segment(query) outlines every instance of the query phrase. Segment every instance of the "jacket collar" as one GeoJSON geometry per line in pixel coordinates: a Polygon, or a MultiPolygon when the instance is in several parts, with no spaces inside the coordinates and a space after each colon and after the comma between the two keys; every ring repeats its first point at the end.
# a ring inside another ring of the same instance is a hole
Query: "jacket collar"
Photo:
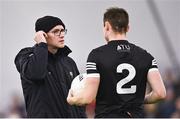
{"type": "Polygon", "coordinates": [[[65,45],[65,47],[63,48],[59,48],[56,54],[60,55],[64,55],[67,56],[72,52],[70,48],[69,47],[65,45]]]}
{"type": "Polygon", "coordinates": [[[64,48],[59,48],[57,52],[58,53],[53,54],[48,51],[48,54],[51,56],[67,56],[72,52],[70,48],[68,46],[64,46],[64,48]]]}

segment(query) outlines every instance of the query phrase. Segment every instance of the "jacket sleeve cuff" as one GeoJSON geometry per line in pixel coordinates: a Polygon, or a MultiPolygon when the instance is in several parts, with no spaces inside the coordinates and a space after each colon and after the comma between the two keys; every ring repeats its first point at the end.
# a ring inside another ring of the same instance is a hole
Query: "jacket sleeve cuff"
{"type": "Polygon", "coordinates": [[[47,48],[47,43],[42,42],[37,45],[40,47],[47,48]]]}

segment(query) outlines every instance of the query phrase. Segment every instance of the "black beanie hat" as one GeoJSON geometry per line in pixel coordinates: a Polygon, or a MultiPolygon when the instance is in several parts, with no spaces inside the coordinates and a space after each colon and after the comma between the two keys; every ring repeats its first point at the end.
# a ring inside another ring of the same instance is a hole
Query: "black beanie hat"
{"type": "Polygon", "coordinates": [[[38,19],[37,20],[35,24],[35,30],[36,32],[42,30],[46,33],[50,31],[51,29],[57,25],[62,25],[64,28],[65,30],[65,26],[64,23],[61,21],[62,20],[57,17],[51,16],[45,16],[43,17],[42,17],[38,19]]]}

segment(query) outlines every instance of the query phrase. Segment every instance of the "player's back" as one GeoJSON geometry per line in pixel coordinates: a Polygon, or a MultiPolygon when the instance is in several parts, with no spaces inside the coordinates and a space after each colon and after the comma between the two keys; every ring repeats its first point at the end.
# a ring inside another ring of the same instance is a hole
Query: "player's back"
{"type": "MultiPolygon", "coordinates": [[[[97,70],[96,72],[100,74],[100,83],[96,99],[96,117],[108,117],[108,114],[120,114],[119,116],[117,115],[117,117],[125,117],[123,113],[129,112],[133,114],[133,116],[141,117],[140,113],[142,113],[142,109],[141,107],[143,103],[145,94],[146,87],[147,75],[149,69],[155,67],[157,67],[156,64],[153,67],[152,62],[154,58],[151,55],[141,48],[136,46],[137,45],[132,44],[125,40],[120,40],[118,41],[110,41],[108,44],[93,50],[90,55],[92,55],[92,57],[88,59],[88,62],[95,62],[96,64],[97,70]]],[[[90,68],[88,72],[93,72],[90,68]]]]}

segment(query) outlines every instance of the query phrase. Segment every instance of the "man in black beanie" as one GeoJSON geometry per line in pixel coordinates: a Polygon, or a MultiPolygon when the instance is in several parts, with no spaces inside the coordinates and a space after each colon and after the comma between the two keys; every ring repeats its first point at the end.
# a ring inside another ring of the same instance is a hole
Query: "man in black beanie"
{"type": "Polygon", "coordinates": [[[75,118],[86,117],[85,111],[84,107],[71,106],[66,102],[66,98],[72,81],[79,73],[79,72],[75,63],[68,55],[72,51],[68,47],[64,45],[64,37],[67,31],[63,22],[59,18],[52,16],[45,16],[38,19],[35,24],[35,29],[36,31],[34,39],[36,43],[35,46],[22,49],[17,55],[15,59],[15,64],[17,69],[20,74],[23,91],[24,96],[26,105],[27,117],[37,117],[35,118],[44,117],[49,117],[53,118],[62,117],[70,118],[73,117],[75,118]]]}

